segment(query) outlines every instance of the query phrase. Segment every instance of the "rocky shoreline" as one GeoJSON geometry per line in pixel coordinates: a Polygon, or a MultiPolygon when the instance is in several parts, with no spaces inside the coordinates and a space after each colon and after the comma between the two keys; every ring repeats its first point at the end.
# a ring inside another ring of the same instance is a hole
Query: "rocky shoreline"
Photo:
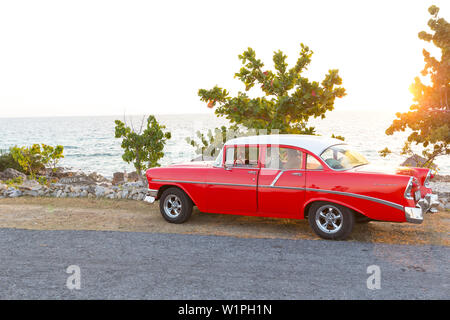
{"type": "MultiPolygon", "coordinates": [[[[36,197],[77,198],[87,198],[126,199],[139,201],[143,201],[147,195],[148,190],[146,182],[140,181],[135,172],[129,173],[115,173],[112,180],[106,178],[96,173],[87,174],[80,172],[64,171],[62,168],[55,173],[44,175],[46,183],[40,183],[35,180],[28,180],[25,175],[13,169],[8,169],[0,173],[0,199],[5,198],[13,198],[25,196],[36,197]]],[[[437,194],[441,204],[439,210],[450,210],[450,176],[437,176],[430,182],[433,193],[437,194]]]]}
{"type": "Polygon", "coordinates": [[[25,175],[13,169],[8,169],[0,173],[0,199],[5,198],[14,198],[23,196],[40,197],[71,198],[95,198],[118,199],[127,199],[140,201],[144,200],[147,195],[148,189],[146,183],[139,181],[137,174],[133,173],[129,174],[119,173],[115,174],[112,180],[106,178],[96,173],[86,174],[82,172],[60,171],[54,174],[44,175],[46,183],[39,182],[35,180],[28,180],[25,175]]]}

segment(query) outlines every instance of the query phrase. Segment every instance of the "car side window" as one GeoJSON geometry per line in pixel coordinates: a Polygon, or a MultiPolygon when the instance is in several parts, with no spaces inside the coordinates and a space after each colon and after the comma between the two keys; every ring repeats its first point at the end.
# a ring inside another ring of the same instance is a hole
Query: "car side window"
{"type": "Polygon", "coordinates": [[[319,161],[314,157],[308,154],[306,160],[306,169],[309,170],[319,170],[323,169],[323,167],[319,161]]]}
{"type": "Polygon", "coordinates": [[[302,159],[303,153],[299,150],[293,148],[277,147],[267,147],[266,150],[265,167],[268,168],[274,169],[293,170],[302,168],[302,159]]]}
{"type": "Polygon", "coordinates": [[[236,167],[258,167],[259,147],[249,146],[235,146],[233,147],[227,147],[226,152],[226,157],[225,162],[226,166],[231,167],[231,166],[236,167]]]}

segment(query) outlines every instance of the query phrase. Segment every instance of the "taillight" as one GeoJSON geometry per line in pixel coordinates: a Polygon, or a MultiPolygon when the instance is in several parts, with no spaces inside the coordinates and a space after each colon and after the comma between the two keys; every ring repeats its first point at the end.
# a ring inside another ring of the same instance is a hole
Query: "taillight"
{"type": "Polygon", "coordinates": [[[405,193],[405,198],[411,200],[415,199],[414,198],[412,194],[412,190],[414,186],[415,182],[413,177],[410,177],[408,183],[406,186],[405,193]]]}
{"type": "Polygon", "coordinates": [[[430,188],[430,184],[429,183],[431,178],[435,177],[434,176],[431,171],[432,170],[429,170],[426,177],[424,182],[424,186],[427,188],[430,188]]]}

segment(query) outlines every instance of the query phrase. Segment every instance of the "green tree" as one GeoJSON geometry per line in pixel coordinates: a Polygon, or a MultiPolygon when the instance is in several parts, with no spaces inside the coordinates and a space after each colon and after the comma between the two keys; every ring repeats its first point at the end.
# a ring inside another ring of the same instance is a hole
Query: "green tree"
{"type": "Polygon", "coordinates": [[[11,168],[24,173],[24,171],[22,167],[13,157],[11,153],[12,152],[8,152],[1,150],[0,151],[0,171],[3,171],[9,168],[11,168]]]}
{"type": "Polygon", "coordinates": [[[422,166],[429,167],[437,156],[450,154],[450,113],[449,100],[450,96],[449,92],[450,74],[450,25],[445,19],[438,17],[439,8],[433,5],[428,10],[432,17],[427,23],[432,32],[430,33],[423,31],[418,34],[419,38],[425,41],[433,43],[441,52],[440,60],[432,56],[425,48],[423,51],[425,66],[421,73],[423,77],[428,76],[431,81],[430,85],[424,84],[419,77],[416,77],[414,83],[409,87],[414,97],[414,104],[410,106],[410,111],[403,113],[396,113],[396,118],[386,131],[386,134],[391,135],[398,131],[403,131],[408,128],[412,131],[408,138],[402,151],[408,151],[412,142],[417,145],[421,145],[425,148],[422,153],[427,160],[422,166]]]}
{"type": "Polygon", "coordinates": [[[287,56],[280,51],[274,52],[273,59],[275,70],[268,70],[260,60],[256,58],[256,53],[252,48],[248,48],[244,53],[238,56],[243,66],[235,76],[245,85],[245,91],[252,89],[255,85],[259,85],[265,96],[252,98],[245,92],[239,92],[235,97],[230,96],[228,91],[217,86],[209,90],[201,89],[197,92],[201,100],[208,103],[208,107],[212,108],[216,105],[215,115],[226,117],[234,125],[241,125],[248,129],[266,129],[268,133],[275,129],[280,133],[303,134],[314,134],[314,127],[307,127],[307,122],[310,117],[319,117],[324,118],[326,111],[333,111],[335,98],[345,96],[345,89],[339,85],[343,83],[336,69],[329,70],[320,84],[301,75],[310,64],[313,52],[306,46],[301,44],[300,54],[295,66],[289,69],[286,60],[287,56]]]}
{"type": "Polygon", "coordinates": [[[40,144],[34,144],[29,147],[17,147],[17,146],[10,148],[10,153],[14,160],[21,166],[25,173],[31,175],[32,179],[35,179],[37,174],[46,167],[47,164],[50,164],[53,170],[56,168],[56,165],[63,156],[63,146],[59,145],[55,147],[49,146],[42,143],[42,150],[40,144]]]}
{"type": "Polygon", "coordinates": [[[60,145],[55,146],[55,147],[48,145],[42,144],[42,153],[44,164],[48,164],[53,174],[56,170],[56,167],[60,160],[60,159],[64,158],[63,151],[64,153],[64,147],[60,145]]]}
{"type": "Polygon", "coordinates": [[[140,129],[137,133],[132,126],[130,127],[120,120],[115,120],[115,138],[122,138],[121,147],[125,150],[121,158],[128,163],[133,163],[139,176],[142,178],[142,171],[148,169],[146,168],[161,166],[158,162],[164,155],[163,150],[167,140],[171,138],[171,132],[164,132],[165,127],[164,125],[160,125],[154,116],[150,115],[147,119],[147,126],[143,132],[143,120],[140,129]]]}

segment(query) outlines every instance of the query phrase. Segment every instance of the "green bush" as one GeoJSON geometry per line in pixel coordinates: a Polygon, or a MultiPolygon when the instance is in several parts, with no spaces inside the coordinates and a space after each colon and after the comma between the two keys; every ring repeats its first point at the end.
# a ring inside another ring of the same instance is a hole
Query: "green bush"
{"type": "Polygon", "coordinates": [[[11,168],[19,171],[25,173],[24,171],[18,162],[15,160],[10,152],[6,152],[0,151],[0,171],[3,171],[9,168],[11,168]]]}
{"type": "Polygon", "coordinates": [[[29,147],[17,147],[17,146],[10,148],[10,152],[14,160],[19,164],[26,174],[30,175],[32,179],[35,179],[38,173],[46,168],[46,165],[49,165],[54,172],[60,159],[64,157],[63,154],[63,146],[57,145],[59,146],[54,147],[43,144],[34,144],[29,147]]]}
{"type": "Polygon", "coordinates": [[[23,184],[23,178],[20,176],[6,181],[5,180],[6,185],[11,186],[17,186],[23,184]]]}
{"type": "Polygon", "coordinates": [[[148,168],[161,166],[158,162],[164,155],[163,150],[167,140],[171,138],[171,133],[164,130],[166,128],[164,125],[160,125],[154,116],[150,115],[147,119],[147,127],[142,131],[145,117],[143,118],[140,130],[136,132],[132,124],[130,127],[120,120],[115,120],[115,138],[122,138],[121,148],[125,150],[121,158],[128,163],[133,163],[141,180],[142,178],[142,172],[148,168]]]}

